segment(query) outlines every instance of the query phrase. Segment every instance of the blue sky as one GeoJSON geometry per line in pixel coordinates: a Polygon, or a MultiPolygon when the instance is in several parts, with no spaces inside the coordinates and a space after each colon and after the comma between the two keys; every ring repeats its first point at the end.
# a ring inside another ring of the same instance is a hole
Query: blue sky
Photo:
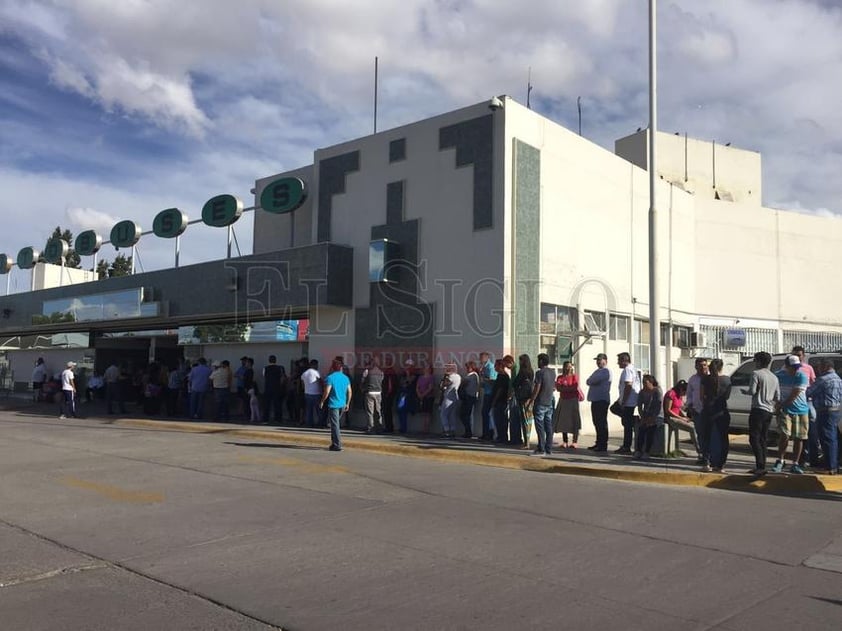
{"type": "MultiPolygon", "coordinates": [[[[591,0],[587,2],[470,0],[282,1],[85,0],[55,1],[0,0],[0,186],[5,198],[0,212],[6,226],[0,250],[14,256],[21,247],[42,245],[55,225],[105,233],[117,219],[134,219],[147,229],[157,211],[177,205],[195,218],[206,199],[227,191],[250,203],[255,179],[311,162],[313,150],[371,132],[374,56],[380,57],[379,129],[393,127],[505,93],[525,102],[527,69],[532,68],[532,108],[575,130],[577,97],[582,96],[584,136],[611,150],[615,139],[647,125],[647,7],[643,0],[591,0]]],[[[659,128],[763,152],[765,205],[821,213],[842,214],[842,118],[837,111],[842,98],[842,2],[826,0],[659,0],[659,128]]],[[[184,239],[183,263],[222,256],[226,232],[192,225],[184,239]]],[[[142,266],[150,270],[170,264],[172,244],[149,238],[140,242],[142,266]]],[[[249,251],[251,226],[247,215],[237,226],[240,244],[249,251]]]]}

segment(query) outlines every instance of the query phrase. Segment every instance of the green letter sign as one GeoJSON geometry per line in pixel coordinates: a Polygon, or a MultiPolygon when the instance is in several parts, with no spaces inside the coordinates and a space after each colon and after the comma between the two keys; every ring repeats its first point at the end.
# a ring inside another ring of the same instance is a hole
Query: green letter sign
{"type": "Polygon", "coordinates": [[[69,251],[69,244],[61,238],[51,238],[47,243],[43,255],[45,260],[50,263],[58,265],[62,264],[63,261],[69,251]]]}
{"type": "Polygon", "coordinates": [[[242,201],[232,195],[224,194],[215,197],[207,201],[202,210],[202,219],[205,224],[212,227],[225,227],[231,225],[239,219],[243,212],[243,206],[242,201]]]}
{"type": "Polygon", "coordinates": [[[88,230],[81,233],[76,237],[74,247],[75,252],[81,256],[91,256],[98,252],[102,244],[102,237],[92,230],[88,230]]]}
{"type": "Polygon", "coordinates": [[[134,222],[130,220],[124,220],[117,223],[112,229],[110,235],[111,244],[116,248],[126,248],[133,247],[140,239],[142,232],[141,228],[134,222]]]}
{"type": "Polygon", "coordinates": [[[0,274],[7,274],[10,272],[13,262],[9,256],[5,254],[0,254],[0,274]]]}
{"type": "Polygon", "coordinates": [[[188,219],[186,214],[177,208],[171,208],[159,212],[154,219],[153,224],[153,233],[160,238],[173,238],[179,236],[186,230],[188,223],[188,219]]]}
{"type": "Polygon", "coordinates": [[[263,210],[275,214],[283,214],[291,212],[300,207],[307,198],[307,192],[306,185],[301,179],[292,177],[284,177],[269,183],[263,190],[260,197],[260,204],[263,210]]]}
{"type": "Polygon", "coordinates": [[[30,269],[34,267],[36,263],[40,260],[41,256],[40,252],[31,247],[27,247],[20,250],[17,257],[17,264],[20,269],[30,269]]]}

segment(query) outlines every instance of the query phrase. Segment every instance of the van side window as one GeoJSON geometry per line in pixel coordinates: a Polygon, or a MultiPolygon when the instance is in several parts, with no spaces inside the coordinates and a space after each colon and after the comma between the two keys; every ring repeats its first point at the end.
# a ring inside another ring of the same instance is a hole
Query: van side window
{"type": "Polygon", "coordinates": [[[740,366],[730,377],[732,387],[747,387],[750,382],[751,375],[755,369],[753,361],[740,366]]]}

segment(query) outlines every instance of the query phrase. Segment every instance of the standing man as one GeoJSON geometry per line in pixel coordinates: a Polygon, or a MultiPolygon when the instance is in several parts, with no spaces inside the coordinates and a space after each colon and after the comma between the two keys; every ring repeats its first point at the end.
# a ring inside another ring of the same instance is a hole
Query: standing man
{"type": "Polygon", "coordinates": [[[244,377],[248,363],[248,357],[244,356],[240,358],[241,364],[234,373],[234,377],[237,397],[239,404],[238,414],[247,422],[250,418],[250,396],[247,394],[248,390],[245,386],[244,377]]]}
{"type": "Polygon", "coordinates": [[[385,366],[382,387],[382,396],[381,400],[382,406],[382,411],[385,428],[384,433],[389,434],[394,433],[394,409],[396,397],[398,389],[398,378],[393,366],[389,363],[385,366]]]}
{"type": "Polygon", "coordinates": [[[497,375],[494,364],[491,360],[489,352],[481,352],[479,356],[481,369],[480,378],[483,394],[481,411],[482,425],[483,425],[480,440],[492,440],[496,431],[491,419],[492,396],[494,385],[497,375]]]}
{"type": "Polygon", "coordinates": [[[702,394],[702,380],[709,372],[709,364],[707,359],[699,357],[694,362],[696,373],[689,376],[686,395],[686,404],[689,415],[693,422],[698,440],[699,456],[697,463],[701,465],[710,461],[710,441],[706,438],[712,434],[704,430],[704,420],[702,416],[703,405],[702,394]]]}
{"type": "Polygon", "coordinates": [[[842,412],[842,378],[835,372],[833,359],[828,358],[822,358],[819,364],[820,373],[815,384],[807,388],[807,396],[812,399],[817,414],[815,424],[823,455],[823,463],[824,473],[835,476],[839,471],[838,436],[838,428],[842,412]]]}
{"type": "Polygon", "coordinates": [[[782,401],[779,406],[779,443],[778,458],[772,471],[779,473],[783,470],[787,446],[790,438],[793,442],[793,463],[789,472],[802,475],[804,471],[799,462],[804,442],[808,439],[809,423],[809,407],[807,403],[806,392],[809,383],[807,374],[800,370],[801,364],[797,355],[788,355],[785,361],[785,368],[777,373],[780,384],[781,396],[782,401]]]}
{"type": "Polygon", "coordinates": [[[275,355],[268,356],[268,363],[264,368],[263,372],[264,382],[264,396],[262,414],[263,423],[268,425],[270,417],[271,410],[275,424],[281,424],[283,415],[282,406],[286,386],[285,381],[286,376],[283,367],[277,364],[277,359],[275,355]]]}
{"type": "Polygon", "coordinates": [[[624,433],[622,446],[614,452],[618,454],[630,454],[634,436],[634,420],[638,397],[641,387],[641,380],[635,367],[631,362],[630,353],[624,352],[618,355],[618,365],[622,371],[619,383],[619,402],[622,407],[622,422],[624,433]]]}
{"type": "Polygon", "coordinates": [[[537,357],[538,370],[535,372],[533,391],[528,404],[532,406],[534,423],[538,439],[538,446],[532,453],[537,456],[542,455],[548,456],[552,454],[553,439],[554,431],[553,426],[554,396],[556,375],[555,370],[549,367],[549,356],[541,352],[537,357]]]}
{"type": "Polygon", "coordinates": [[[75,405],[76,393],[75,376],[73,370],[76,366],[75,362],[70,361],[66,363],[66,368],[61,374],[61,378],[63,399],[59,419],[66,419],[68,415],[76,418],[76,410],[75,405]]]}
{"type": "Polygon", "coordinates": [[[214,369],[210,377],[213,386],[214,398],[216,405],[216,420],[228,422],[230,419],[230,412],[229,405],[232,382],[232,374],[228,360],[224,360],[220,363],[214,363],[214,369]]]}
{"type": "Polygon", "coordinates": [[[341,415],[349,410],[352,395],[351,380],[343,373],[343,364],[335,359],[331,366],[331,373],[326,377],[324,390],[319,405],[320,409],[327,406],[331,437],[330,451],[342,451],[341,441],[340,424],[341,415]]]}
{"type": "Polygon", "coordinates": [[[766,475],[767,436],[768,431],[776,406],[780,401],[780,385],[778,379],[769,369],[772,358],[768,352],[759,352],[754,354],[755,370],[752,374],[748,390],[743,390],[743,394],[748,394],[752,396],[752,402],[749,417],[749,440],[755,459],[756,468],[748,472],[758,476],[766,475]]]}
{"type": "MultiPolygon", "coordinates": [[[[817,412],[808,395],[807,400],[809,411],[809,419],[808,440],[804,446],[801,458],[799,464],[803,466],[805,461],[809,462],[810,467],[819,467],[821,461],[820,450],[820,446],[816,424],[817,412]]],[[[803,346],[797,345],[792,348],[791,354],[797,356],[801,364],[800,370],[806,374],[808,378],[808,387],[813,385],[816,381],[816,374],[814,369],[809,363],[803,346]]]]}
{"type": "Polygon", "coordinates": [[[589,386],[587,399],[591,404],[591,412],[596,434],[596,443],[587,449],[600,453],[607,452],[608,440],[608,411],[610,403],[611,373],[607,366],[608,358],[606,354],[600,352],[595,358],[597,368],[585,382],[589,386]]]}
{"type": "Polygon", "coordinates": [[[459,398],[458,393],[461,382],[461,377],[458,372],[458,368],[456,364],[445,364],[445,374],[441,382],[442,396],[441,400],[440,417],[442,428],[442,438],[455,438],[455,432],[459,408],[459,398]]]}
{"type": "Polygon", "coordinates": [[[210,388],[210,382],[211,368],[207,366],[207,361],[204,357],[200,357],[197,362],[188,375],[188,385],[190,393],[190,402],[189,409],[190,417],[194,419],[202,419],[204,414],[204,402],[205,396],[210,388]]]}
{"type": "Polygon", "coordinates": [[[317,359],[312,359],[309,363],[309,368],[302,373],[301,378],[304,388],[305,410],[305,422],[307,427],[315,427],[322,424],[318,420],[319,415],[320,401],[323,400],[322,389],[322,380],[318,368],[319,364],[317,359]]]}
{"type": "Polygon", "coordinates": [[[40,400],[44,384],[46,382],[48,374],[43,358],[39,357],[33,370],[32,377],[33,401],[36,402],[40,400]]]}
{"type": "Polygon", "coordinates": [[[365,397],[364,402],[367,419],[367,426],[366,433],[370,434],[375,432],[381,433],[383,428],[382,401],[382,386],[384,378],[383,372],[379,366],[379,359],[373,358],[363,372],[361,385],[365,397]]]}

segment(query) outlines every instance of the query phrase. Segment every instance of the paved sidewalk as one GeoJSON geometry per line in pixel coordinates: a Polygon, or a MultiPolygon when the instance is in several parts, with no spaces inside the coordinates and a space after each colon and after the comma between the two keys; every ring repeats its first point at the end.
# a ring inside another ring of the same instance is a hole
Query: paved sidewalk
{"type": "MultiPolygon", "coordinates": [[[[755,465],[746,436],[733,435],[725,473],[703,473],[697,463],[692,445],[689,441],[680,443],[685,457],[660,458],[654,457],[648,461],[636,461],[629,456],[612,453],[622,443],[619,436],[609,439],[609,453],[598,454],[586,449],[593,437],[583,436],[577,449],[556,449],[551,457],[537,457],[530,455],[530,449],[498,445],[473,439],[446,439],[420,434],[367,434],[357,429],[343,429],[343,448],[353,450],[362,450],[394,455],[453,461],[469,464],[636,482],[782,494],[842,493],[842,476],[770,474],[758,479],[747,473],[755,465]]],[[[306,428],[295,425],[254,425],[242,422],[219,423],[211,421],[142,416],[134,410],[127,415],[107,416],[101,402],[80,404],[79,413],[83,418],[128,427],[152,427],[158,429],[238,436],[302,445],[327,447],[329,443],[329,430],[306,428]]],[[[34,404],[30,401],[10,400],[3,407],[23,415],[54,416],[56,407],[48,404],[34,404]]],[[[770,456],[769,466],[774,463],[774,456],[770,456]]]]}

